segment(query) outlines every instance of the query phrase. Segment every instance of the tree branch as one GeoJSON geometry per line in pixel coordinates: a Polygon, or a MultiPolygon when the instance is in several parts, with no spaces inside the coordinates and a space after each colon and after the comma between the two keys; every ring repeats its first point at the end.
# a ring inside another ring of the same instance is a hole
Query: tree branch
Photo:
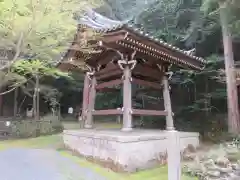
{"type": "Polygon", "coordinates": [[[21,83],[17,83],[14,85],[18,85],[9,90],[4,92],[0,93],[0,97],[2,95],[4,95],[11,92],[22,85],[29,81],[31,78],[32,80],[32,77],[28,79],[27,78],[26,82],[21,83]]]}
{"type": "Polygon", "coordinates": [[[17,43],[16,48],[15,47],[16,52],[13,58],[10,62],[11,63],[9,63],[6,65],[2,67],[0,67],[0,70],[2,70],[6,68],[9,68],[18,58],[21,52],[21,48],[23,39],[23,33],[21,33],[17,43]]]}
{"type": "Polygon", "coordinates": [[[0,97],[2,95],[4,95],[11,92],[17,88],[19,88],[17,87],[19,86],[15,87],[9,90],[2,93],[0,93],[0,97]]]}

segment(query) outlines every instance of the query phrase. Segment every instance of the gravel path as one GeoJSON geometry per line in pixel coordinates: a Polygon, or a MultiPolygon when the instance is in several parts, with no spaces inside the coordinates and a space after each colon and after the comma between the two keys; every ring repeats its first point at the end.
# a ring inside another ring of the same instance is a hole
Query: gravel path
{"type": "Polygon", "coordinates": [[[83,167],[64,156],[60,155],[57,151],[48,149],[33,149],[16,148],[10,149],[0,151],[0,172],[1,170],[0,179],[3,180],[106,180],[106,179],[90,169],[83,167]]]}

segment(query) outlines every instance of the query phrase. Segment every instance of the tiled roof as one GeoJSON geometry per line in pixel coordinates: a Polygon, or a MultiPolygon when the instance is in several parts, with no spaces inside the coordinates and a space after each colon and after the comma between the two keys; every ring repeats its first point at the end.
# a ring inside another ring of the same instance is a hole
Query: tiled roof
{"type": "Polygon", "coordinates": [[[138,34],[154,42],[159,45],[180,53],[195,60],[200,62],[201,64],[205,64],[206,62],[203,58],[199,57],[197,57],[193,55],[187,51],[179,49],[179,48],[165,42],[161,39],[156,38],[148,33],[144,32],[145,31],[140,30],[127,22],[112,20],[106,17],[105,17],[91,9],[87,9],[84,15],[82,16],[75,17],[79,24],[92,28],[96,31],[99,32],[105,33],[123,28],[124,27],[132,31],[136,34],[138,34]]]}

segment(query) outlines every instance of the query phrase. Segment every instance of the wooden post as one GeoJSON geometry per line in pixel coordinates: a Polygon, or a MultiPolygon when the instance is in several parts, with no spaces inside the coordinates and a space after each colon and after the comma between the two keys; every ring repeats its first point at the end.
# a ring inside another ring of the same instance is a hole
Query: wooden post
{"type": "Polygon", "coordinates": [[[80,123],[81,127],[83,124],[86,120],[88,106],[89,94],[89,90],[90,80],[88,76],[86,75],[88,74],[85,74],[84,83],[83,93],[82,104],[82,111],[80,115],[79,113],[79,117],[78,119],[80,123]]]}
{"type": "MultiPolygon", "coordinates": [[[[117,123],[120,124],[121,123],[121,119],[122,115],[117,115],[117,123]]],[[[117,108],[117,110],[121,110],[121,108],[117,108]]]]}
{"type": "Polygon", "coordinates": [[[132,113],[131,115],[132,107],[132,100],[131,83],[131,71],[128,65],[126,65],[124,69],[124,74],[123,91],[123,124],[122,131],[131,131],[132,129],[132,113]]]}
{"type": "Polygon", "coordinates": [[[164,103],[165,111],[167,111],[166,122],[166,129],[169,130],[173,130],[175,129],[174,126],[172,114],[171,100],[170,96],[169,87],[168,78],[165,76],[164,75],[162,82],[163,80],[163,87],[164,85],[163,93],[164,103]]]}
{"type": "Polygon", "coordinates": [[[89,98],[88,105],[87,116],[84,127],[88,129],[92,128],[93,126],[93,116],[92,112],[94,109],[95,105],[96,89],[96,78],[94,75],[91,80],[91,85],[90,89],[89,98]]]}
{"type": "Polygon", "coordinates": [[[174,130],[170,131],[167,132],[168,140],[168,146],[167,150],[168,158],[168,180],[180,180],[181,176],[181,162],[180,145],[180,141],[179,132],[174,130]]]}

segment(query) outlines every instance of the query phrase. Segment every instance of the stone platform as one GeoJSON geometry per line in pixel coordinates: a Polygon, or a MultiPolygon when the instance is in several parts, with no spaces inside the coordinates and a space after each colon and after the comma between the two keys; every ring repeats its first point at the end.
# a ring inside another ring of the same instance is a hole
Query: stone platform
{"type": "MultiPolygon", "coordinates": [[[[70,149],[85,157],[89,158],[106,166],[116,171],[121,171],[132,172],[143,169],[147,169],[153,167],[158,164],[166,162],[166,153],[168,141],[167,136],[167,131],[153,130],[139,130],[135,129],[129,132],[123,132],[119,130],[107,130],[85,129],[80,130],[65,130],[63,133],[63,137],[65,146],[70,149]]],[[[189,145],[196,147],[199,145],[199,133],[180,132],[180,147],[182,151],[189,145]]]]}

